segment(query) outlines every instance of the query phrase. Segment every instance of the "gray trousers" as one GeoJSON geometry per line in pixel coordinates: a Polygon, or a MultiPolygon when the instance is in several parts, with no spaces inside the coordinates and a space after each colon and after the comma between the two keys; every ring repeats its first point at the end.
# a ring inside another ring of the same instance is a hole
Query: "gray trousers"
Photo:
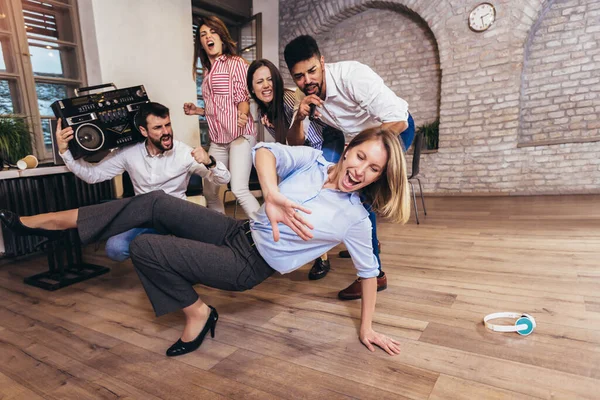
{"type": "Polygon", "coordinates": [[[80,208],[77,223],[80,238],[84,244],[108,238],[136,227],[154,228],[159,234],[144,234],[135,238],[130,245],[131,259],[157,316],[165,314],[191,305],[199,298],[192,285],[199,283],[222,290],[241,291],[250,289],[270,276],[274,271],[264,260],[244,232],[243,221],[239,221],[185,200],[175,198],[160,191],[158,191],[126,199],[80,208]]]}

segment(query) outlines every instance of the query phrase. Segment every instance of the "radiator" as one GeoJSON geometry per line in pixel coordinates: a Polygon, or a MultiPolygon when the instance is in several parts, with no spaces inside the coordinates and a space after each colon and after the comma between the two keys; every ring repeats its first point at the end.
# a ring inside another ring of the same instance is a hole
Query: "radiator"
{"type": "MultiPolygon", "coordinates": [[[[71,173],[37,176],[0,180],[0,209],[8,209],[20,215],[25,216],[48,212],[65,210],[98,203],[107,200],[113,199],[114,195],[111,181],[90,185],[77,178],[71,173]]],[[[2,226],[2,234],[4,242],[4,257],[11,257],[29,254],[39,251],[35,246],[44,239],[33,236],[17,236],[2,226]]]]}

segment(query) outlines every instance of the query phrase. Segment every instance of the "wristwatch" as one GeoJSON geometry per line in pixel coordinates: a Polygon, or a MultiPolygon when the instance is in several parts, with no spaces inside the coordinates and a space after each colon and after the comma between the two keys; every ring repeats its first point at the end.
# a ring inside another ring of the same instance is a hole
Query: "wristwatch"
{"type": "Polygon", "coordinates": [[[209,157],[211,161],[209,164],[204,164],[207,169],[209,169],[215,166],[216,166],[217,163],[215,159],[212,155],[209,155],[209,157]]]}

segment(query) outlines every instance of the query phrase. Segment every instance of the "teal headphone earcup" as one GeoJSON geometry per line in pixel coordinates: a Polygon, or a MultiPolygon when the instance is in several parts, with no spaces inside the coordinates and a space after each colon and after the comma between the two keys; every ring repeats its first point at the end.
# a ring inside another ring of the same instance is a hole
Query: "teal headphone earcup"
{"type": "Polygon", "coordinates": [[[522,325],[526,325],[526,327],[522,329],[515,331],[519,334],[524,336],[528,335],[532,333],[535,327],[535,323],[529,318],[526,316],[522,316],[515,322],[515,326],[522,325]]]}

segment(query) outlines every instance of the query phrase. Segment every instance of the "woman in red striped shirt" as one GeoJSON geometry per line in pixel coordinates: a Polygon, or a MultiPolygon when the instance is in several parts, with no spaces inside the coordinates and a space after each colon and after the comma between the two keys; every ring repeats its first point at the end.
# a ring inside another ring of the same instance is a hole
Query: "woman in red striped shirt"
{"type": "MultiPolygon", "coordinates": [[[[249,191],[249,178],[252,166],[251,149],[256,144],[256,132],[253,120],[249,110],[249,97],[246,87],[246,76],[248,65],[245,60],[236,55],[236,44],[232,39],[224,23],[218,17],[210,16],[201,19],[197,30],[193,69],[195,74],[197,58],[200,58],[204,72],[202,87],[205,108],[198,107],[193,103],[184,103],[184,112],[188,115],[201,115],[206,117],[208,123],[211,142],[209,153],[217,160],[228,166],[231,173],[231,189],[246,213],[250,218],[259,208],[259,203],[249,191]]],[[[224,206],[219,194],[219,186],[205,181],[204,193],[207,200],[208,208],[224,213],[224,206]]]]}

